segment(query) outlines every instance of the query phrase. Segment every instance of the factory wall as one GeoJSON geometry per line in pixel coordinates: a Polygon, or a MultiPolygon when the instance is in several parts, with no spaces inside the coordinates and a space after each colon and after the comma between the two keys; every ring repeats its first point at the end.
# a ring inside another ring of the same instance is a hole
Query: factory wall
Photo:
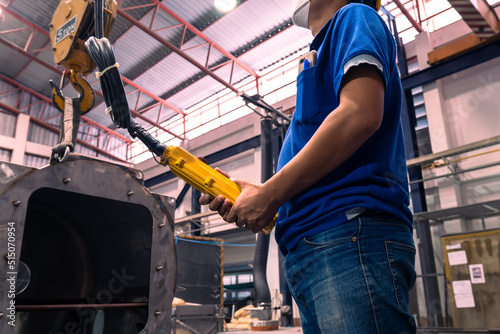
{"type": "MultiPolygon", "coordinates": [[[[440,152],[470,144],[482,140],[488,139],[499,135],[498,127],[500,123],[497,110],[500,100],[500,59],[496,58],[492,60],[446,77],[433,83],[422,86],[432,149],[433,153],[440,152]]],[[[447,178],[443,178],[433,182],[426,183],[426,188],[435,188],[437,193],[430,196],[428,202],[431,206],[429,210],[443,209],[453,207],[496,199],[500,189],[499,168],[494,167],[447,178]],[[476,178],[480,178],[489,185],[485,188],[476,178]]],[[[454,164],[455,171],[464,170],[500,160],[498,146],[492,146],[455,157],[451,157],[452,160],[462,159],[454,164]],[[471,157],[471,155],[484,154],[480,156],[471,157]]],[[[416,54],[420,69],[427,68],[427,52],[442,45],[431,45],[437,41],[426,33],[422,33],[415,39],[415,49],[422,50],[416,54]]],[[[435,168],[424,171],[424,178],[451,173],[448,168],[435,168]]],[[[462,22],[458,22],[449,28],[459,28],[462,22]]]]}
{"type": "MultiPolygon", "coordinates": [[[[36,168],[40,168],[49,164],[52,148],[58,144],[59,134],[43,127],[31,121],[29,115],[23,114],[12,114],[5,112],[0,112],[0,161],[4,161],[36,168]]],[[[75,153],[82,155],[96,158],[102,160],[129,166],[132,164],[119,163],[109,158],[103,154],[81,144],[77,144],[75,148],[75,153]]],[[[79,136],[83,137],[81,131],[79,136]]],[[[116,142],[116,140],[111,141],[116,142]]]]}
{"type": "MultiPolygon", "coordinates": [[[[490,61],[426,85],[422,89],[432,151],[423,154],[441,152],[499,135],[500,121],[497,110],[500,100],[500,59],[495,59],[490,61]]],[[[424,182],[429,211],[500,199],[500,166],[494,166],[478,170],[424,182]]],[[[206,155],[242,141],[260,133],[258,116],[251,114],[241,119],[181,145],[197,155],[206,155]]],[[[457,22],[431,34],[422,33],[412,42],[405,46],[408,59],[417,59],[419,70],[428,67],[427,60],[428,52],[468,33],[468,29],[464,22],[457,22]]],[[[439,176],[488,164],[500,162],[499,144],[448,158],[457,161],[446,167],[427,168],[423,170],[424,178],[439,176]]],[[[219,162],[217,166],[238,178],[260,181],[260,148],[250,151],[241,153],[227,160],[219,162]]],[[[440,236],[444,233],[456,233],[478,228],[477,223],[459,220],[447,222],[442,228],[432,228],[437,269],[438,273],[444,273],[444,260],[442,255],[440,236]]],[[[268,278],[271,291],[279,287],[277,265],[277,250],[273,237],[268,274],[268,278]]],[[[151,190],[176,197],[183,187],[183,183],[176,180],[172,180],[151,190]]],[[[417,286],[419,314],[426,315],[426,306],[421,282],[419,279],[417,286]]],[[[146,178],[159,174],[158,167],[152,167],[151,160],[136,167],[145,168],[146,178]]],[[[178,218],[189,214],[190,203],[189,194],[176,212],[178,218]]],[[[498,228],[500,224],[497,218],[486,221],[486,228],[498,228]]],[[[417,257],[417,272],[420,272],[420,263],[417,257]]],[[[440,286],[444,286],[444,282],[440,280],[440,286]]]]}
{"type": "MultiPolygon", "coordinates": [[[[499,135],[500,118],[498,116],[498,107],[500,103],[500,58],[492,60],[425,85],[422,88],[432,151],[423,154],[442,152],[492,138],[499,135]]],[[[423,168],[423,178],[442,177],[424,182],[428,211],[453,208],[500,199],[500,144],[474,150],[457,156],[444,157],[450,163],[445,166],[432,166],[423,168]],[[480,168],[470,172],[462,172],[476,168],[480,168]],[[479,167],[491,166],[487,168],[479,167]]],[[[415,41],[406,46],[408,58],[416,57],[419,69],[429,68],[427,53],[432,50],[444,45],[448,42],[467,34],[469,30],[461,20],[432,34],[422,33],[416,37],[415,41]]],[[[473,220],[463,218],[446,221],[441,225],[432,226],[431,230],[437,273],[444,273],[444,261],[441,242],[441,235],[465,232],[475,230],[500,228],[498,217],[493,217],[483,222],[477,219],[473,220]]],[[[419,315],[426,315],[426,304],[420,278],[417,282],[419,315]]],[[[444,289],[441,289],[442,310],[445,309],[444,289]]],[[[446,286],[442,276],[438,278],[439,286],[446,286]]],[[[417,253],[417,270],[421,267],[417,253]]]]}

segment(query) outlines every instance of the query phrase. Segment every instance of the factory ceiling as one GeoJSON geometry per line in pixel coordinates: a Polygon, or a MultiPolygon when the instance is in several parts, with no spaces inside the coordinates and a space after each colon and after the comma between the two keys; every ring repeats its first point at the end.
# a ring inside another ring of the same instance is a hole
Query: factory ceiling
{"type": "MultiPolygon", "coordinates": [[[[308,31],[293,26],[291,20],[291,0],[238,0],[236,8],[228,13],[219,12],[214,6],[213,0],[118,0],[117,16],[109,37],[114,49],[132,114],[145,128],[165,133],[174,138],[185,139],[185,131],[169,128],[169,119],[184,118],[190,107],[223,90],[239,93],[239,83],[253,81],[258,87],[261,72],[279,61],[298,54],[306,49],[312,37],[308,31]]],[[[4,112],[29,114],[33,122],[52,131],[58,131],[61,115],[51,103],[49,79],[60,84],[65,68],[54,63],[49,32],[49,25],[60,0],[33,1],[29,0],[0,0],[0,107],[4,112]]],[[[116,128],[106,112],[99,81],[93,73],[85,77],[97,93],[94,108],[82,117],[79,139],[81,143],[104,154],[113,149],[130,145],[131,140],[126,131],[116,128]]],[[[454,10],[450,4],[458,1],[432,0],[442,3],[441,8],[431,13],[422,0],[386,0],[381,2],[386,12],[381,14],[386,20],[390,16],[396,16],[400,33],[413,35],[426,29],[425,18],[454,10]]],[[[74,96],[76,93],[66,79],[62,90],[65,96],[74,96]]],[[[126,153],[108,156],[120,160],[128,160],[126,153]]],[[[490,1],[491,6],[498,1],[490,1]]]]}

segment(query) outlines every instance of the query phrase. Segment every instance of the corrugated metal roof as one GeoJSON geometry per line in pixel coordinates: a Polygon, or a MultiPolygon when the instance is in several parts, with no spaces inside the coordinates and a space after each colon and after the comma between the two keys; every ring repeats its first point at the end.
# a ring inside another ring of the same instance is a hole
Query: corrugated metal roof
{"type": "Polygon", "coordinates": [[[5,113],[2,111],[0,111],[0,134],[1,136],[14,137],[15,133],[16,123],[17,117],[13,115],[5,113]]]}
{"type": "MultiPolygon", "coordinates": [[[[231,14],[222,18],[215,24],[207,28],[204,32],[208,37],[218,42],[224,48],[230,51],[235,51],[256,37],[263,35],[281,23],[290,19],[291,15],[292,1],[251,0],[245,2],[235,9],[231,14]]],[[[259,70],[252,64],[247,64],[256,70],[259,70]]]]}
{"type": "Polygon", "coordinates": [[[251,50],[244,54],[240,57],[242,61],[253,64],[257,69],[264,69],[278,61],[303,50],[309,47],[309,45],[313,38],[309,30],[293,26],[277,35],[271,40],[266,41],[257,48],[251,50]],[[263,51],[273,55],[273,59],[267,58],[268,59],[262,57],[263,51]]]}
{"type": "MultiPolygon", "coordinates": [[[[228,14],[219,13],[213,6],[213,0],[168,0],[160,3],[198,29],[205,36],[236,57],[255,72],[261,71],[279,60],[304,50],[312,39],[310,31],[291,26],[291,10],[292,0],[239,0],[236,8],[228,14]]],[[[151,93],[180,109],[185,110],[226,87],[148,34],[131,23],[125,16],[118,14],[110,36],[113,43],[117,60],[120,64],[120,73],[140,87],[143,92],[151,93]]],[[[49,0],[43,1],[21,0],[10,1],[0,0],[3,6],[8,5],[8,13],[2,14],[2,31],[12,31],[1,35],[4,43],[0,44],[0,73],[46,96],[50,96],[49,79],[59,84],[62,67],[55,66],[47,32],[53,13],[61,0],[49,0]],[[23,51],[15,52],[7,43],[11,43],[20,49],[25,49],[30,38],[32,24],[46,32],[34,34],[27,51],[36,57],[37,61],[30,60],[23,51]],[[17,20],[16,15],[21,16],[25,21],[17,20]]],[[[228,59],[214,48],[208,53],[210,48],[206,41],[187,30],[184,36],[184,26],[176,26],[179,22],[161,9],[156,12],[154,0],[123,0],[120,8],[144,26],[149,27],[165,41],[183,49],[185,54],[203,66],[207,63],[209,67],[219,66],[213,73],[228,83],[234,85],[251,75],[247,71],[230,63],[222,66],[228,59]]],[[[149,130],[157,121],[161,123],[178,114],[166,106],[159,108],[157,100],[144,93],[140,95],[136,88],[126,85],[130,109],[142,112],[151,122],[137,120],[149,130]]],[[[95,106],[86,116],[90,119],[111,129],[115,128],[109,116],[104,113],[105,108],[102,97],[97,96],[95,106]]],[[[67,85],[63,90],[64,96],[76,96],[74,89],[67,85]]],[[[92,84],[96,91],[100,91],[100,84],[92,75],[87,78],[92,84]]],[[[117,133],[128,137],[128,132],[120,129],[117,133]]],[[[57,113],[55,109],[49,107],[49,113],[57,113]]],[[[57,126],[55,118],[50,124],[57,126]]],[[[103,149],[107,143],[99,143],[103,149]]]]}
{"type": "Polygon", "coordinates": [[[26,19],[47,30],[53,15],[60,1],[43,1],[21,0],[16,0],[14,1],[2,1],[3,4],[10,3],[9,9],[10,8],[17,13],[18,13],[26,19]]]}
{"type": "MultiPolygon", "coordinates": [[[[132,25],[123,17],[118,15],[109,40],[115,41],[114,47],[121,74],[130,79],[156,96],[168,98],[169,103],[183,110],[226,87],[224,86],[138,28],[132,25]]],[[[256,0],[242,1],[234,11],[229,14],[220,13],[214,9],[212,0],[195,1],[173,0],[161,3],[204,33],[208,37],[230,52],[243,52],[256,46],[261,38],[269,31],[290,19],[291,0],[283,1],[256,0]]],[[[31,88],[49,97],[50,92],[49,79],[59,83],[60,78],[58,73],[36,62],[28,60],[8,48],[0,48],[1,59],[9,59],[9,64],[2,64],[4,74],[31,88]]],[[[49,0],[44,3],[17,0],[8,8],[48,32],[48,26],[59,0],[49,0]]],[[[288,48],[282,48],[280,43],[278,50],[271,44],[259,51],[248,52],[241,58],[250,68],[257,70],[296,50],[289,51],[292,39],[282,42],[288,48]]],[[[163,29],[180,23],[160,9],[155,16],[155,22],[151,26],[161,38],[176,46],[180,46],[183,27],[163,29]]],[[[207,62],[209,47],[203,39],[188,32],[184,40],[183,48],[188,56],[203,65],[207,62]]],[[[248,72],[237,66],[225,65],[213,72],[227,82],[236,83],[249,76],[248,72]]],[[[101,97],[97,97],[94,109],[87,114],[89,118],[110,128],[114,127],[108,115],[104,113],[105,106],[101,97]]],[[[160,106],[155,106],[142,114],[155,122],[167,120],[178,113],[164,106],[160,115],[160,106]]],[[[125,12],[149,27],[154,14],[153,7],[139,7],[125,12]]],[[[20,48],[24,48],[30,33],[26,31],[21,34],[13,34],[11,41],[20,48]]],[[[213,48],[208,61],[209,66],[220,64],[228,59],[213,48]]],[[[135,88],[127,86],[129,107],[134,110],[139,96],[135,88]]],[[[47,48],[37,54],[37,58],[48,64],[54,64],[52,52],[47,48]]],[[[143,93],[137,106],[138,111],[158,102],[143,93]]],[[[48,46],[48,37],[39,34],[35,38],[31,47],[42,48],[48,46]]],[[[123,0],[122,8],[151,4],[149,0],[123,0]]],[[[28,26],[11,17],[9,27],[16,28],[28,26]]],[[[74,96],[73,88],[68,85],[63,89],[64,96],[74,96]]],[[[99,82],[89,78],[97,92],[100,87],[99,82]]],[[[152,124],[139,120],[147,128],[151,128],[152,124]]],[[[277,40],[285,39],[278,34],[277,40]]],[[[120,130],[125,136],[127,131],[120,130]]]]}
{"type": "Polygon", "coordinates": [[[48,146],[55,146],[58,142],[59,135],[55,133],[46,129],[39,125],[30,122],[27,141],[42,144],[48,146]]]}
{"type": "Polygon", "coordinates": [[[27,65],[30,60],[24,57],[20,57],[18,53],[12,49],[8,47],[1,45],[0,48],[0,66],[2,74],[12,78],[16,76],[22,68],[27,65]]]}

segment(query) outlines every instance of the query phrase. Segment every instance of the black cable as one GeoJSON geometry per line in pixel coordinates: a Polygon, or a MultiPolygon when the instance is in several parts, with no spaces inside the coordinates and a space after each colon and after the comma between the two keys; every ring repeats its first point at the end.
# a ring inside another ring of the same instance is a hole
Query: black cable
{"type": "Polygon", "coordinates": [[[148,133],[142,126],[131,118],[127,98],[124,87],[118,68],[114,54],[113,47],[107,38],[103,37],[102,0],[96,0],[95,5],[95,27],[96,37],[92,36],[85,42],[87,51],[96,64],[99,70],[98,74],[105,103],[114,124],[118,127],[127,129],[130,135],[134,138],[139,138],[148,148],[153,153],[161,157],[165,150],[166,146],[162,144],[148,133]]]}
{"type": "Polygon", "coordinates": [[[103,26],[103,5],[102,0],[95,0],[94,11],[95,9],[95,38],[100,39],[104,37],[103,26]]]}
{"type": "Polygon", "coordinates": [[[150,151],[157,155],[161,157],[166,149],[166,146],[162,144],[156,139],[149,134],[140,124],[132,120],[130,125],[128,129],[129,134],[134,138],[139,138],[147,147],[150,151]]]}
{"type": "Polygon", "coordinates": [[[127,99],[122,80],[118,70],[112,46],[108,39],[104,37],[100,39],[91,36],[85,43],[88,52],[98,67],[100,73],[100,81],[104,99],[108,110],[114,124],[121,128],[128,128],[130,124],[130,113],[127,99]]]}

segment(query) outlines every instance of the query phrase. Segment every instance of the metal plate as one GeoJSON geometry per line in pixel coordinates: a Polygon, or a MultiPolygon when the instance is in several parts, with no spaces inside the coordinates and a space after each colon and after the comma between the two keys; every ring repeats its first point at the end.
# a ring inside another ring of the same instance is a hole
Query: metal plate
{"type": "Polygon", "coordinates": [[[75,15],[75,16],[66,22],[60,27],[57,29],[55,37],[54,45],[55,45],[75,31],[77,20],[77,15],[75,15]]]}

